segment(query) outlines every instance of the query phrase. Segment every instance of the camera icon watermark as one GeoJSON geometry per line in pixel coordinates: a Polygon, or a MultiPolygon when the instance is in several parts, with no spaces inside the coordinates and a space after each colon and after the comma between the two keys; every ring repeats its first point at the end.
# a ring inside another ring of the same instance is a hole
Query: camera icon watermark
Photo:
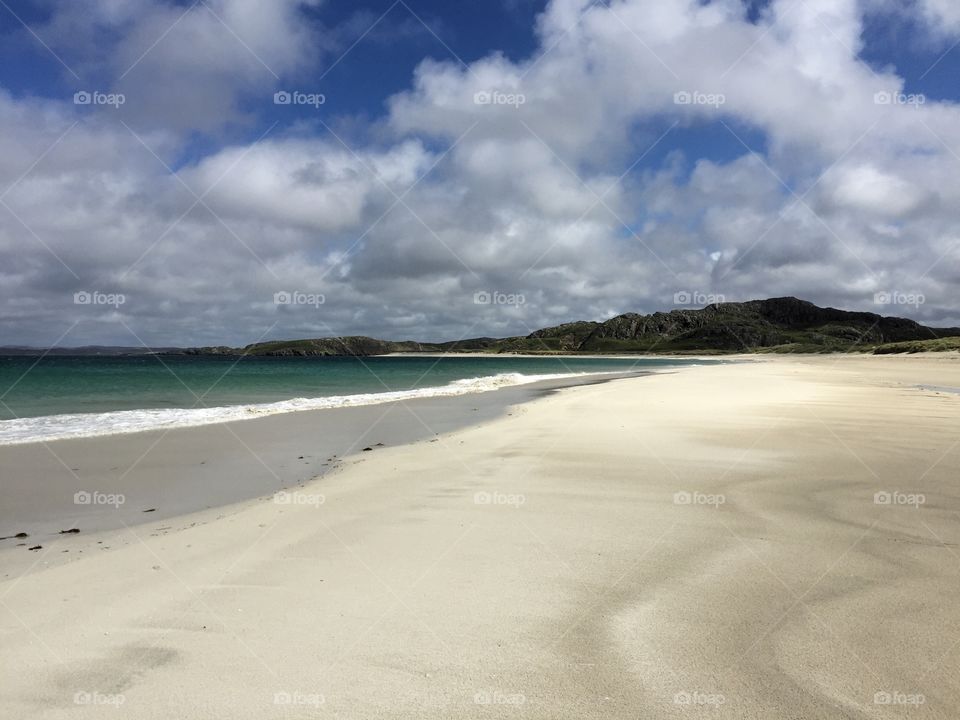
{"type": "Polygon", "coordinates": [[[884,506],[905,506],[917,509],[926,502],[926,498],[924,494],[918,493],[906,493],[898,491],[879,491],[874,494],[873,499],[874,504],[884,506]]]}
{"type": "Polygon", "coordinates": [[[525,304],[526,300],[524,295],[519,293],[506,293],[494,290],[495,291],[482,291],[474,293],[473,298],[474,304],[479,305],[520,306],[525,304]]]}
{"type": "Polygon", "coordinates": [[[875,293],[873,300],[876,305],[883,305],[908,306],[917,308],[925,303],[925,294],[918,292],[907,292],[894,290],[892,291],[884,291],[875,293]]]}
{"type": "Polygon", "coordinates": [[[73,94],[73,101],[75,105],[92,106],[110,106],[116,109],[125,104],[126,100],[125,95],[121,93],[104,93],[96,90],[92,91],[81,90],[73,94]]]}
{"type": "Polygon", "coordinates": [[[526,96],[521,93],[509,93],[496,90],[483,90],[475,93],[473,97],[474,104],[482,106],[491,105],[499,105],[510,106],[517,108],[526,103],[526,96]]]}
{"type": "Polygon", "coordinates": [[[321,93],[307,93],[296,90],[290,91],[283,90],[276,92],[273,96],[274,105],[312,106],[317,109],[326,102],[326,96],[321,93]]]}
{"type": "Polygon", "coordinates": [[[884,106],[911,106],[916,109],[926,104],[926,96],[923,94],[907,94],[899,92],[880,91],[875,93],[873,98],[874,104],[884,106]]]}
{"type": "Polygon", "coordinates": [[[317,308],[325,303],[325,295],[318,293],[309,293],[298,291],[280,291],[273,294],[274,305],[311,306],[317,308]]]}
{"type": "Polygon", "coordinates": [[[474,494],[473,501],[475,505],[494,506],[505,506],[518,508],[526,503],[526,497],[522,494],[512,494],[495,491],[480,491],[474,494]]]}
{"type": "Polygon", "coordinates": [[[121,493],[105,493],[97,491],[92,491],[81,490],[74,494],[74,505],[111,505],[116,508],[125,503],[125,495],[121,493]]]}
{"type": "Polygon", "coordinates": [[[682,90],[674,94],[673,101],[675,105],[707,106],[717,109],[725,105],[726,101],[725,95],[720,93],[706,93],[698,91],[690,91],[682,90]]]}
{"type": "Polygon", "coordinates": [[[725,303],[726,299],[724,295],[720,294],[705,293],[698,291],[690,291],[682,290],[674,293],[673,299],[674,305],[682,305],[686,306],[690,305],[703,306],[721,303],[725,303]]]}
{"type": "Polygon", "coordinates": [[[324,504],[326,499],[324,494],[310,493],[305,493],[298,491],[279,491],[273,495],[273,503],[281,505],[305,505],[317,507],[324,504]]]}
{"type": "Polygon", "coordinates": [[[673,494],[673,503],[676,505],[702,505],[717,508],[721,505],[725,504],[727,498],[722,494],[709,494],[696,491],[679,491],[673,494]]]}
{"type": "Polygon", "coordinates": [[[119,293],[106,293],[99,291],[78,291],[73,294],[73,302],[77,305],[113,306],[114,308],[118,308],[126,302],[126,295],[119,293]]]}

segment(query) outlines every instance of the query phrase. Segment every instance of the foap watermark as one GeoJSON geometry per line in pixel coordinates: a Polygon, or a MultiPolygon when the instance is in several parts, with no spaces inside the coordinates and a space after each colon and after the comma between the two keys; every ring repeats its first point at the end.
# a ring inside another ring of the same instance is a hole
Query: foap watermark
{"type": "Polygon", "coordinates": [[[74,93],[73,99],[74,105],[110,106],[116,109],[125,103],[125,95],[121,93],[106,93],[94,90],[90,91],[83,90],[74,93]]]}
{"type": "Polygon", "coordinates": [[[508,506],[518,508],[526,503],[526,497],[522,494],[512,494],[495,491],[481,491],[474,494],[473,502],[477,505],[485,505],[508,506]]]}
{"type": "Polygon", "coordinates": [[[274,304],[279,305],[306,306],[312,306],[317,308],[325,303],[325,295],[318,293],[310,293],[298,291],[279,291],[274,294],[274,304]]]}
{"type": "Polygon", "coordinates": [[[306,493],[298,491],[279,491],[273,495],[273,503],[281,505],[307,505],[317,507],[325,503],[325,495],[314,493],[306,493]]]}
{"type": "Polygon", "coordinates": [[[916,493],[906,493],[898,491],[879,491],[874,494],[873,500],[875,505],[892,506],[905,506],[917,508],[921,505],[925,504],[926,498],[924,494],[916,493]]]}
{"type": "Polygon", "coordinates": [[[505,92],[497,90],[485,90],[474,93],[473,100],[475,105],[499,105],[510,106],[517,108],[526,103],[526,98],[524,94],[512,92],[505,92]]]}
{"type": "Polygon", "coordinates": [[[325,695],[318,693],[306,693],[299,691],[280,691],[274,693],[273,702],[275,705],[298,706],[309,706],[318,707],[325,704],[325,695]]]}
{"type": "Polygon", "coordinates": [[[518,293],[506,293],[498,291],[481,291],[474,293],[473,300],[474,304],[479,305],[493,305],[516,306],[525,305],[525,295],[518,293]]]}
{"type": "Polygon", "coordinates": [[[474,694],[474,703],[478,705],[521,705],[526,702],[526,698],[524,694],[520,693],[505,693],[499,690],[481,690],[474,694]]]}
{"type": "Polygon", "coordinates": [[[699,91],[688,91],[684,90],[674,94],[673,100],[675,105],[692,105],[707,106],[717,108],[723,106],[726,102],[725,94],[717,93],[707,93],[699,91]]]}
{"type": "Polygon", "coordinates": [[[874,303],[878,305],[890,305],[909,306],[917,308],[925,303],[925,294],[917,292],[908,292],[893,290],[895,291],[888,291],[878,292],[874,294],[874,303]]]}
{"type": "Polygon", "coordinates": [[[687,491],[679,491],[673,494],[673,503],[677,505],[700,505],[711,506],[717,508],[726,502],[725,496],[721,494],[709,494],[696,491],[691,492],[687,491]]]}
{"type": "Polygon", "coordinates": [[[907,94],[899,92],[881,91],[874,94],[874,104],[879,105],[892,106],[890,105],[910,106],[918,108],[926,103],[926,97],[922,94],[907,94]]]}
{"type": "Polygon", "coordinates": [[[674,293],[673,300],[675,305],[694,305],[699,306],[704,305],[708,305],[726,302],[725,296],[721,294],[704,293],[699,291],[691,291],[681,290],[674,293]]]}
{"type": "Polygon", "coordinates": [[[673,696],[673,702],[676,705],[689,706],[711,706],[718,707],[726,703],[726,698],[723,694],[717,693],[707,693],[695,690],[691,692],[685,691],[680,691],[673,696]]]}
{"type": "Polygon", "coordinates": [[[926,702],[925,694],[919,693],[905,693],[901,691],[895,690],[893,691],[879,691],[874,694],[874,704],[881,705],[918,706],[926,702]]]}
{"type": "Polygon", "coordinates": [[[121,293],[106,293],[95,290],[93,291],[79,291],[74,293],[73,298],[74,305],[96,305],[101,306],[105,305],[117,308],[126,303],[126,296],[121,293]]]}
{"type": "Polygon", "coordinates": [[[125,495],[120,493],[107,493],[96,491],[92,491],[81,490],[74,494],[74,505],[111,505],[116,508],[125,503],[125,495]]]}
{"type": "Polygon", "coordinates": [[[275,93],[273,97],[274,104],[280,105],[310,106],[317,109],[326,102],[326,98],[324,94],[320,93],[308,93],[296,90],[290,91],[282,90],[275,93]]]}
{"type": "Polygon", "coordinates": [[[74,704],[79,705],[86,705],[109,706],[119,707],[125,703],[126,699],[123,694],[106,694],[95,691],[91,692],[87,691],[79,691],[74,694],[73,699],[74,704]]]}

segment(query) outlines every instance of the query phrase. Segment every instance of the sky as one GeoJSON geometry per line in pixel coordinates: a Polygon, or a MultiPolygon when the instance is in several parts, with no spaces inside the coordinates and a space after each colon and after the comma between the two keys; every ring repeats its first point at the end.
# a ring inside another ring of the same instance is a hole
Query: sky
{"type": "Polygon", "coordinates": [[[0,0],[0,345],[241,345],[268,339],[362,334],[389,339],[450,340],[469,337],[520,335],[560,322],[788,295],[835,307],[908,317],[934,326],[960,326],[960,4],[952,0],[233,0],[0,0]]]}

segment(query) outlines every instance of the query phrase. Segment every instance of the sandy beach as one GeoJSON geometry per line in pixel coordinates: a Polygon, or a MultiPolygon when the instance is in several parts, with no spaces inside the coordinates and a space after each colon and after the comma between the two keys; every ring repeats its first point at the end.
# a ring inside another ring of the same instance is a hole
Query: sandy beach
{"type": "MultiPolygon", "coordinates": [[[[0,715],[13,718],[487,718],[956,718],[960,712],[960,603],[960,355],[751,357],[744,363],[699,367],[560,390],[457,430],[349,455],[323,476],[264,497],[114,529],[62,536],[33,552],[5,541],[0,589],[3,646],[0,715]]],[[[243,439],[267,458],[272,436],[248,430],[243,439]]],[[[146,467],[156,482],[166,470],[161,459],[146,467]]]]}

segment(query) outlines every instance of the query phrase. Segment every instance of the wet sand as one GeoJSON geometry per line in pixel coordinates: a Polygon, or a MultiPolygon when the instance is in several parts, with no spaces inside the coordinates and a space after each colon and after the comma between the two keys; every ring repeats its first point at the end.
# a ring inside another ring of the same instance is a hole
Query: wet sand
{"type": "Polygon", "coordinates": [[[75,528],[87,533],[173,517],[267,495],[299,485],[332,470],[350,456],[369,448],[391,446],[435,438],[441,434],[506,416],[511,407],[557,389],[646,374],[640,371],[620,374],[553,379],[469,395],[408,400],[365,406],[296,412],[220,424],[0,447],[0,471],[3,501],[0,506],[1,551],[23,540],[10,537],[26,531],[35,543],[57,541],[60,530],[75,528]]]}

